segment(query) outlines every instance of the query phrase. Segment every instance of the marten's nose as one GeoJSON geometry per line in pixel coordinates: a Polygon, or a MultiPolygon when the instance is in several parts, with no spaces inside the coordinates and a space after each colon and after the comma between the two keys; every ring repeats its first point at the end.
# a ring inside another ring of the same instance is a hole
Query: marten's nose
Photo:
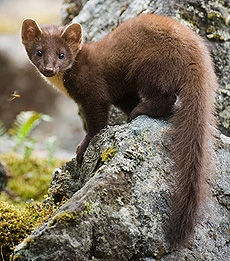
{"type": "Polygon", "coordinates": [[[54,76],[55,74],[55,70],[52,68],[45,68],[43,72],[44,75],[48,77],[54,76]]]}

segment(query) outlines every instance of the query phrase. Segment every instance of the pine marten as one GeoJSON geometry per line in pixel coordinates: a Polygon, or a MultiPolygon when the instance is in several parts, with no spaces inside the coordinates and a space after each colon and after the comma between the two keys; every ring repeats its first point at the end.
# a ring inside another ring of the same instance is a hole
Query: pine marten
{"type": "Polygon", "coordinates": [[[209,143],[213,140],[212,128],[215,124],[214,115],[214,101],[215,91],[218,85],[210,55],[203,40],[189,29],[172,18],[159,15],[148,14],[138,16],[123,23],[101,40],[97,42],[83,43],[83,34],[81,24],[74,23],[64,27],[51,25],[41,27],[32,19],[25,19],[22,26],[22,40],[30,60],[45,78],[81,106],[88,128],[86,136],[77,149],[77,159],[80,164],[86,149],[92,137],[107,125],[108,113],[111,103],[127,113],[129,121],[143,114],[156,118],[171,116],[172,128],[171,132],[172,140],[171,155],[175,163],[173,169],[176,174],[176,187],[172,197],[168,237],[172,246],[184,246],[192,235],[196,222],[203,192],[202,187],[211,156],[209,143]],[[179,106],[175,106],[175,101],[179,99],[179,106]]]}

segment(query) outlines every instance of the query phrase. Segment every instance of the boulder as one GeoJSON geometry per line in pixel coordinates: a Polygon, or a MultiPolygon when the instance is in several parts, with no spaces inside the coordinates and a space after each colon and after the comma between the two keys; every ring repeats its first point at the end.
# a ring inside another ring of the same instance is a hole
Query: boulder
{"type": "Polygon", "coordinates": [[[169,156],[170,142],[168,131],[170,126],[167,122],[151,119],[145,116],[140,116],[130,123],[119,126],[109,126],[93,138],[86,152],[83,164],[80,168],[74,159],[66,164],[63,168],[54,170],[54,176],[50,191],[56,202],[67,196],[71,197],[57,212],[53,217],[16,248],[15,253],[15,260],[154,260],[228,260],[230,251],[229,240],[230,189],[230,138],[218,133],[218,141],[216,145],[216,155],[217,171],[206,178],[211,188],[203,209],[201,218],[196,227],[194,240],[188,248],[176,251],[171,250],[165,238],[165,229],[167,225],[170,196],[170,189],[174,184],[175,175],[170,171],[171,161],[169,156]]]}

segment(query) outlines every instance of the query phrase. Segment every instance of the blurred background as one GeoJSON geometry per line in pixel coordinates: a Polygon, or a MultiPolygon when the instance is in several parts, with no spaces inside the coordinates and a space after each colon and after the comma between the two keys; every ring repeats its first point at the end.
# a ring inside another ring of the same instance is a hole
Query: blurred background
{"type": "MultiPolygon", "coordinates": [[[[4,0],[0,0],[0,119],[1,123],[7,130],[11,128],[18,114],[22,111],[35,111],[39,113],[47,114],[53,118],[51,122],[42,122],[31,132],[36,138],[37,152],[43,153],[43,149],[42,144],[45,139],[51,136],[56,136],[56,146],[55,155],[61,157],[69,157],[74,156],[76,147],[84,136],[82,124],[78,114],[77,106],[74,102],[58,92],[41,79],[40,75],[29,61],[21,43],[20,34],[20,29],[22,22],[25,18],[33,18],[40,24],[48,24],[50,23],[61,24],[61,8],[62,0],[4,0]]],[[[11,149],[10,143],[0,143],[0,153],[6,152],[11,149]]]]}

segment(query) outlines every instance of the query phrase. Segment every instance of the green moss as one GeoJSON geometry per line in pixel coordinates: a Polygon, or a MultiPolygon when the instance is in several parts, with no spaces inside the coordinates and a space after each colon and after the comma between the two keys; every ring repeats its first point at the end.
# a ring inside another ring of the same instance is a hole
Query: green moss
{"type": "Polygon", "coordinates": [[[59,213],[49,222],[49,226],[52,226],[57,223],[65,223],[67,224],[71,222],[75,221],[78,216],[75,212],[71,213],[66,211],[64,211],[59,213]]]}
{"type": "Polygon", "coordinates": [[[108,162],[114,157],[117,152],[118,151],[116,147],[112,146],[114,147],[110,147],[103,151],[101,155],[101,158],[102,162],[108,162]]]}
{"type": "Polygon", "coordinates": [[[27,246],[32,245],[34,242],[34,238],[30,237],[29,237],[25,239],[24,244],[27,246]]]}
{"type": "Polygon", "coordinates": [[[63,165],[64,162],[59,160],[55,160],[54,165],[49,163],[48,160],[35,158],[25,159],[14,153],[8,154],[1,154],[0,159],[6,163],[11,174],[12,178],[8,180],[7,189],[10,193],[1,192],[0,197],[0,231],[1,253],[3,256],[4,260],[9,260],[9,256],[13,252],[13,248],[29,235],[32,231],[45,222],[52,216],[56,208],[51,204],[47,204],[33,201],[33,199],[37,201],[42,201],[47,193],[48,188],[51,181],[53,168],[63,165]],[[24,203],[29,200],[30,200],[30,203],[24,203]]]}
{"type": "Polygon", "coordinates": [[[186,4],[186,8],[182,8],[178,9],[176,13],[176,17],[191,28],[193,30],[200,34],[203,34],[203,28],[207,34],[207,38],[213,41],[225,41],[229,40],[229,32],[228,34],[229,29],[228,27],[230,19],[229,18],[229,14],[227,6],[223,3],[217,1],[214,6],[211,1],[207,3],[207,1],[201,1],[197,4],[192,3],[186,4]]]}
{"type": "Polygon", "coordinates": [[[0,200],[6,201],[10,203],[23,204],[27,200],[33,199],[37,201],[43,200],[44,195],[47,194],[47,191],[52,178],[52,172],[54,168],[59,167],[64,164],[64,161],[56,160],[55,159],[54,164],[49,164],[48,160],[43,159],[33,158],[25,159],[14,153],[7,154],[1,154],[0,159],[6,163],[10,172],[11,172],[12,176],[9,180],[7,185],[7,189],[11,191],[13,195],[9,196],[9,195],[5,193],[1,193],[0,200]]]}
{"type": "Polygon", "coordinates": [[[62,223],[67,225],[70,223],[75,222],[79,219],[81,220],[82,218],[87,216],[88,215],[93,213],[93,204],[90,200],[90,202],[85,202],[87,203],[83,204],[82,208],[77,211],[73,212],[63,211],[54,216],[54,218],[49,222],[49,226],[52,226],[56,224],[57,223],[62,223]]]}
{"type": "Polygon", "coordinates": [[[25,208],[20,208],[16,207],[11,204],[1,201],[0,202],[0,232],[1,252],[5,260],[9,260],[9,258],[13,251],[14,247],[22,241],[26,237],[36,228],[48,220],[53,214],[55,210],[53,206],[42,203],[27,203],[25,208]]]}

